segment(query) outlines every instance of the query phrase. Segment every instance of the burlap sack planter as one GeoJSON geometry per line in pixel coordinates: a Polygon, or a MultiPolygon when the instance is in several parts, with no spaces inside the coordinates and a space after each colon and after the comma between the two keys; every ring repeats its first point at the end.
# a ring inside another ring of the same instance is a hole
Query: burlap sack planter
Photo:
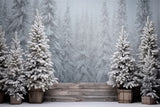
{"type": "Polygon", "coordinates": [[[21,104],[22,103],[22,99],[17,100],[17,98],[12,96],[10,96],[10,104],[17,105],[17,104],[21,104]]]}
{"type": "Polygon", "coordinates": [[[29,92],[29,103],[42,103],[43,102],[44,92],[40,89],[31,89],[29,92]]]}
{"type": "Polygon", "coordinates": [[[132,90],[122,89],[117,89],[118,97],[118,102],[121,103],[132,103],[132,90]]]}
{"type": "Polygon", "coordinates": [[[1,89],[0,91],[0,103],[3,103],[4,99],[4,93],[1,89]]]}
{"type": "Polygon", "coordinates": [[[148,104],[149,105],[156,104],[156,99],[148,96],[143,96],[141,97],[142,103],[143,104],[148,104]]]}

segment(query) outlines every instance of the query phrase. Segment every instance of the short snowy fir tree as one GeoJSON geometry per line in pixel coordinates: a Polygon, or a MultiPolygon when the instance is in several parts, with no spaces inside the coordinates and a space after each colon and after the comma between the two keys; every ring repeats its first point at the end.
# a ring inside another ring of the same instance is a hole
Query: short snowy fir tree
{"type": "Polygon", "coordinates": [[[148,51],[150,51],[149,54],[150,52],[151,56],[153,56],[156,62],[155,67],[155,68],[159,74],[159,63],[158,59],[159,55],[158,56],[159,51],[157,41],[157,35],[155,33],[155,29],[153,24],[150,20],[149,22],[149,17],[147,17],[147,21],[143,29],[143,33],[141,37],[141,42],[139,48],[139,53],[138,57],[139,61],[138,60],[139,64],[138,62],[139,71],[140,71],[138,75],[139,75],[139,81],[140,83],[143,78],[142,73],[144,67],[143,67],[145,64],[145,60],[144,60],[147,55],[148,55],[148,51]]]}
{"type": "Polygon", "coordinates": [[[120,33],[120,36],[118,42],[116,46],[117,50],[112,57],[111,68],[111,72],[109,72],[109,79],[108,84],[114,86],[112,87],[125,88],[132,88],[138,85],[134,80],[135,76],[134,78],[134,73],[136,69],[136,66],[134,58],[132,57],[130,53],[130,48],[128,40],[127,42],[127,38],[126,31],[125,33],[123,26],[122,29],[120,33]]]}
{"type": "Polygon", "coordinates": [[[42,89],[43,91],[47,90],[50,86],[52,86],[54,82],[58,82],[55,80],[57,80],[54,75],[54,70],[52,66],[53,64],[51,61],[51,54],[49,50],[49,45],[46,43],[50,41],[49,40],[45,34],[44,31],[44,25],[42,24],[41,17],[39,14],[39,13],[37,9],[35,18],[34,23],[32,26],[30,35],[30,39],[28,43],[28,53],[26,63],[26,67],[28,78],[28,84],[27,86],[29,90],[34,89],[42,89]]]}
{"type": "Polygon", "coordinates": [[[5,82],[4,89],[6,92],[6,94],[10,94],[9,95],[17,98],[17,100],[22,99],[23,99],[23,95],[26,94],[25,85],[24,87],[25,81],[25,76],[23,66],[23,58],[22,56],[23,52],[20,46],[20,42],[17,37],[17,33],[15,33],[15,38],[13,39],[12,40],[11,48],[9,52],[9,56],[7,66],[8,64],[7,80],[5,82]]]}
{"type": "Polygon", "coordinates": [[[0,90],[4,89],[3,88],[4,82],[6,78],[7,63],[8,53],[8,48],[5,43],[6,41],[6,39],[4,37],[5,33],[2,31],[2,27],[0,25],[0,90]]]}
{"type": "Polygon", "coordinates": [[[153,98],[159,98],[156,93],[156,88],[158,87],[157,74],[157,67],[156,69],[157,63],[155,62],[157,62],[155,58],[151,55],[151,51],[149,48],[148,53],[144,59],[144,64],[142,74],[143,77],[142,82],[141,92],[142,96],[149,96],[153,98]]]}

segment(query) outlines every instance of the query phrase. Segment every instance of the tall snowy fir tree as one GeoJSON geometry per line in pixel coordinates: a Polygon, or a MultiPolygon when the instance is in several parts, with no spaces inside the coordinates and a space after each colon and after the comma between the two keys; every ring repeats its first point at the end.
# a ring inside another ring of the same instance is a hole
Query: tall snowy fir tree
{"type": "MultiPolygon", "coordinates": [[[[45,30],[49,40],[50,40],[49,42],[50,48],[52,55],[52,61],[56,62],[54,64],[54,68],[57,73],[60,71],[61,71],[61,47],[59,43],[60,36],[58,32],[58,28],[56,16],[56,1],[54,0],[44,0],[46,1],[42,1],[43,7],[42,14],[43,18],[43,22],[46,28],[45,30]]],[[[60,79],[61,81],[61,78],[60,79]]]]}
{"type": "MultiPolygon", "coordinates": [[[[13,16],[9,19],[9,23],[6,30],[7,34],[7,36],[9,36],[11,38],[10,36],[14,34],[14,33],[16,30],[19,36],[20,34],[20,40],[23,47],[25,47],[26,43],[26,38],[27,40],[26,33],[26,25],[28,24],[27,21],[27,17],[26,10],[28,5],[28,1],[26,0],[13,0],[12,15],[13,16]]],[[[12,39],[8,39],[9,44],[11,40],[12,39]]]]}
{"type": "Polygon", "coordinates": [[[73,75],[69,75],[72,74],[74,71],[74,69],[73,56],[72,56],[74,52],[73,48],[74,48],[72,44],[72,40],[73,40],[72,36],[71,21],[70,14],[70,10],[68,2],[67,1],[67,6],[64,14],[65,14],[64,16],[62,30],[63,42],[61,42],[62,44],[62,51],[63,49],[62,56],[62,65],[63,69],[62,69],[63,71],[62,72],[64,76],[63,75],[63,80],[61,81],[70,82],[73,80],[73,75]]]}
{"type": "Polygon", "coordinates": [[[132,44],[133,50],[135,51],[133,51],[136,55],[138,52],[138,50],[137,50],[139,46],[140,40],[140,35],[142,34],[143,28],[145,25],[145,21],[146,23],[147,16],[151,16],[150,5],[150,0],[137,0],[136,9],[136,15],[135,26],[133,30],[132,29],[133,33],[131,34],[136,35],[138,36],[132,36],[132,40],[134,41],[132,44]]]}
{"type": "Polygon", "coordinates": [[[124,27],[122,27],[122,30],[121,30],[119,39],[116,46],[117,50],[113,55],[112,58],[111,68],[111,72],[109,72],[109,79],[108,84],[114,86],[112,87],[125,88],[132,88],[138,85],[134,80],[135,79],[134,74],[136,71],[136,66],[134,58],[131,56],[129,42],[127,40],[127,35],[125,31],[124,32],[124,27]]]}
{"type": "Polygon", "coordinates": [[[6,39],[4,38],[5,34],[6,33],[2,31],[2,26],[0,26],[0,90],[2,90],[4,83],[6,79],[7,67],[8,69],[7,65],[8,57],[8,46],[7,48],[5,41],[6,43],[6,39]]]}
{"type": "Polygon", "coordinates": [[[108,57],[110,53],[113,50],[109,50],[112,49],[111,46],[111,38],[109,32],[109,22],[108,18],[109,20],[108,15],[109,17],[108,12],[107,5],[106,1],[103,2],[102,13],[101,28],[102,29],[100,35],[101,39],[100,37],[100,41],[99,45],[100,43],[99,52],[99,58],[96,65],[97,72],[97,76],[96,79],[98,82],[101,81],[106,81],[108,76],[107,77],[107,73],[109,69],[106,68],[109,68],[109,61],[110,57],[108,57]],[[109,47],[111,48],[108,48],[109,47]]]}
{"type": "Polygon", "coordinates": [[[8,95],[15,97],[19,100],[19,99],[23,99],[23,95],[26,94],[25,86],[26,82],[25,84],[26,79],[25,81],[25,76],[23,62],[23,56],[22,58],[23,52],[20,46],[20,41],[18,40],[17,33],[15,33],[15,37],[12,40],[11,48],[9,52],[9,56],[7,66],[8,66],[7,79],[5,82],[4,89],[6,92],[6,94],[10,94],[8,95]]]}
{"type": "Polygon", "coordinates": [[[49,40],[45,34],[44,29],[44,25],[43,25],[41,20],[42,20],[41,16],[39,14],[38,10],[37,10],[34,22],[31,29],[30,38],[28,42],[28,51],[26,61],[26,66],[25,66],[28,77],[28,84],[27,86],[29,90],[34,89],[41,89],[44,91],[46,90],[55,83],[57,79],[55,78],[54,73],[53,64],[51,61],[51,53],[49,50],[50,47],[49,46],[47,43],[49,42],[49,40]]]}
{"type": "Polygon", "coordinates": [[[158,73],[157,70],[157,59],[156,59],[151,55],[151,51],[149,48],[146,56],[144,59],[144,63],[143,67],[142,76],[143,78],[141,82],[142,82],[141,92],[142,96],[149,96],[153,98],[157,98],[155,99],[159,98],[157,94],[156,90],[159,85],[158,86],[159,82],[158,84],[157,73],[158,73]]]}
{"type": "MultiPolygon", "coordinates": [[[[147,21],[143,29],[143,33],[141,37],[141,42],[139,48],[139,53],[138,57],[139,61],[137,62],[139,62],[138,67],[139,65],[140,72],[139,76],[141,77],[141,75],[143,75],[142,72],[144,67],[143,67],[145,64],[145,59],[144,61],[145,57],[149,54],[147,53],[150,53],[152,57],[153,57],[157,64],[156,66],[155,64],[155,67],[159,75],[159,60],[158,62],[159,54],[158,56],[159,50],[157,42],[157,35],[155,33],[155,29],[153,24],[150,20],[149,22],[149,17],[147,17],[147,21]]],[[[142,78],[140,78],[139,82],[140,81],[141,81],[142,78]]]]}

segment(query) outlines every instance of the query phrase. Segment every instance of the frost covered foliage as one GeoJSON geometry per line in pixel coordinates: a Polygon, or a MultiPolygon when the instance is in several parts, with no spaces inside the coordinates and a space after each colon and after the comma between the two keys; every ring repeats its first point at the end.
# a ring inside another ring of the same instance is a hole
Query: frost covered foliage
{"type": "Polygon", "coordinates": [[[134,80],[135,76],[134,78],[134,73],[136,72],[136,68],[135,61],[131,55],[130,52],[130,48],[128,40],[127,42],[127,37],[126,32],[125,32],[123,27],[122,26],[122,31],[120,32],[120,36],[118,42],[116,46],[117,50],[112,57],[111,68],[111,72],[109,72],[109,79],[108,84],[113,86],[113,87],[117,86],[115,87],[122,88],[131,88],[136,86],[139,84],[136,84],[134,80]]]}
{"type": "Polygon", "coordinates": [[[19,99],[23,98],[23,94],[26,94],[25,85],[24,87],[25,81],[25,76],[23,66],[23,61],[22,54],[23,54],[22,50],[20,46],[20,42],[17,37],[17,33],[15,33],[15,37],[12,41],[11,49],[10,49],[9,53],[8,64],[7,62],[8,66],[7,79],[5,82],[4,89],[6,92],[6,94],[10,94],[8,95],[16,97],[19,101],[19,99]]]}
{"type": "Polygon", "coordinates": [[[141,92],[142,96],[149,96],[153,98],[158,98],[157,94],[156,93],[156,88],[158,87],[157,74],[157,69],[156,65],[157,67],[157,62],[155,58],[150,54],[151,50],[149,48],[148,53],[144,59],[144,63],[143,70],[141,74],[143,76],[142,83],[141,92]]]}
{"type": "Polygon", "coordinates": [[[139,71],[140,69],[139,76],[139,81],[141,82],[142,86],[141,91],[143,96],[150,96],[154,98],[157,98],[156,91],[154,90],[157,85],[157,83],[156,83],[158,80],[159,67],[158,54],[159,51],[157,43],[157,35],[155,35],[155,29],[152,22],[150,20],[149,22],[149,17],[147,17],[147,21],[143,29],[143,33],[141,39],[141,43],[139,47],[139,52],[140,50],[139,57],[139,71]]]}
{"type": "Polygon", "coordinates": [[[6,39],[4,37],[5,33],[2,31],[2,27],[0,25],[0,91],[3,87],[3,85],[6,78],[7,63],[8,53],[8,46],[7,48],[5,41],[6,43],[6,39]]]}
{"type": "MultiPolygon", "coordinates": [[[[158,48],[157,39],[157,35],[155,33],[155,29],[153,24],[150,20],[149,22],[149,17],[147,17],[147,21],[143,29],[143,33],[141,37],[141,42],[139,48],[139,54],[138,59],[139,57],[139,64],[138,64],[140,71],[140,75],[139,73],[140,77],[142,75],[141,72],[142,70],[143,72],[143,67],[145,63],[145,60],[144,60],[147,55],[148,55],[148,51],[150,51],[149,53],[154,57],[157,64],[155,66],[156,69],[159,70],[159,66],[157,65],[159,65],[158,56],[159,49],[158,48]]],[[[141,80],[143,78],[140,78],[140,82],[141,80]]]]}
{"type": "Polygon", "coordinates": [[[35,18],[34,23],[32,26],[30,35],[30,39],[28,43],[28,51],[26,63],[26,67],[28,78],[28,84],[27,86],[29,90],[34,89],[41,89],[44,91],[48,89],[50,85],[51,87],[55,81],[56,83],[56,79],[53,73],[54,73],[54,70],[52,66],[53,64],[51,61],[51,54],[49,50],[49,46],[47,43],[49,40],[45,34],[44,31],[44,27],[41,20],[41,16],[39,15],[38,10],[37,10],[35,18]]]}

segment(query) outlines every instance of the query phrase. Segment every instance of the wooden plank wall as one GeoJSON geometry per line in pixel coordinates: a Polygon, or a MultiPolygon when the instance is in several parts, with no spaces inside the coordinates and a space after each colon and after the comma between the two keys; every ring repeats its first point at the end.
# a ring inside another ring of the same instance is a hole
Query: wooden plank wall
{"type": "Polygon", "coordinates": [[[117,101],[117,91],[116,89],[109,86],[105,83],[58,83],[60,84],[56,84],[51,88],[47,91],[45,93],[44,100],[50,102],[55,102],[53,101],[62,102],[67,102],[65,101],[71,102],[88,101],[104,102],[107,101],[117,101]]]}

